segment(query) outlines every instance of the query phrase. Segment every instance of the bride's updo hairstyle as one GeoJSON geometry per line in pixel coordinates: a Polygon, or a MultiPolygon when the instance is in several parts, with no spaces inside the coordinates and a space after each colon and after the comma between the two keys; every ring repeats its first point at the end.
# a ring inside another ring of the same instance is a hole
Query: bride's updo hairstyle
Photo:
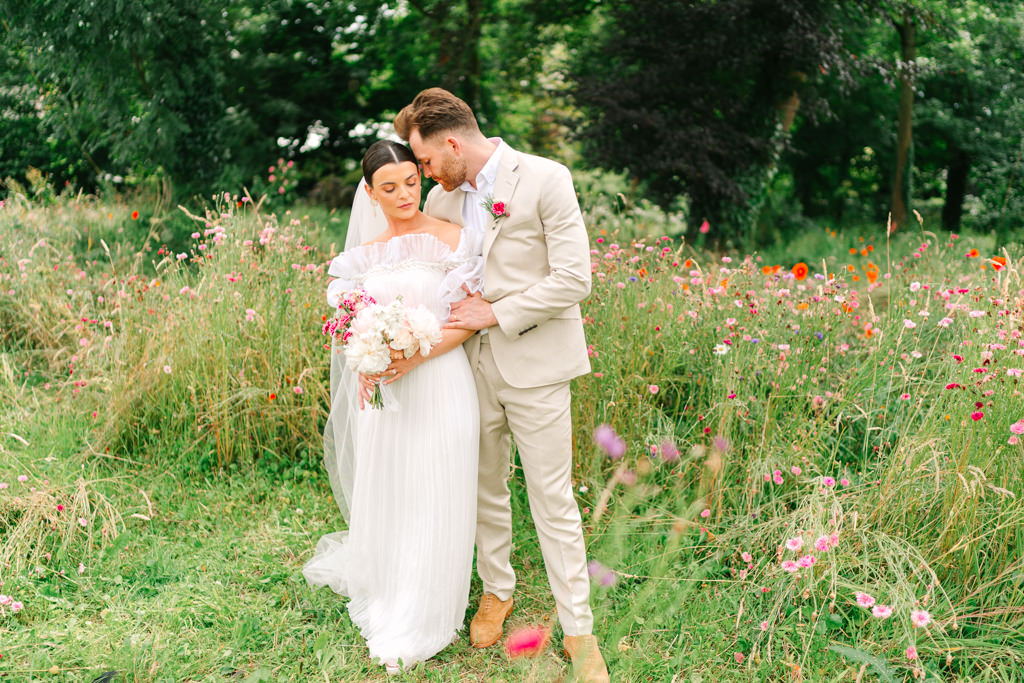
{"type": "Polygon", "coordinates": [[[380,140],[371,145],[364,155],[362,162],[363,177],[368,185],[372,186],[373,174],[381,167],[391,163],[397,164],[408,161],[417,166],[417,160],[409,148],[399,143],[389,140],[380,140]]]}

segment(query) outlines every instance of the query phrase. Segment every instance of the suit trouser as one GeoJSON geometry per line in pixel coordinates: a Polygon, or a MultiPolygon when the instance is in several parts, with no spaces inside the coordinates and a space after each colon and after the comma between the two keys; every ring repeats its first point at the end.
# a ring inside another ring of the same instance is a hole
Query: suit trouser
{"type": "Polygon", "coordinates": [[[495,364],[488,335],[483,335],[474,373],[480,405],[480,456],[476,538],[477,568],[485,590],[505,601],[513,595],[515,575],[510,562],[512,531],[512,519],[509,480],[511,467],[510,437],[514,437],[525,477],[530,508],[561,625],[566,636],[584,635],[592,632],[593,618],[589,603],[590,588],[580,512],[573,495],[571,479],[572,457],[572,438],[569,381],[536,388],[515,388],[506,383],[495,364]]]}

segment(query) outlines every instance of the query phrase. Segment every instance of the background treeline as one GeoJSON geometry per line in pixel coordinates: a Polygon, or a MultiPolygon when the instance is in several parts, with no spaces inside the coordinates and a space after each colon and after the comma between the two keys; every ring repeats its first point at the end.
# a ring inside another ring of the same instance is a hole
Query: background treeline
{"type": "Polygon", "coordinates": [[[811,222],[876,223],[890,214],[901,225],[915,208],[946,228],[1018,232],[1024,221],[1024,10],[1019,2],[911,0],[484,0],[206,1],[200,0],[0,0],[0,177],[23,181],[33,167],[59,187],[99,189],[157,188],[180,199],[214,190],[280,191],[267,169],[281,159],[295,161],[289,195],[332,207],[345,206],[360,154],[420,88],[441,84],[472,103],[490,134],[500,134],[514,145],[586,168],[609,170],[599,188],[649,198],[688,217],[687,226],[709,219],[718,235],[729,234],[751,245],[770,242],[811,222]]]}

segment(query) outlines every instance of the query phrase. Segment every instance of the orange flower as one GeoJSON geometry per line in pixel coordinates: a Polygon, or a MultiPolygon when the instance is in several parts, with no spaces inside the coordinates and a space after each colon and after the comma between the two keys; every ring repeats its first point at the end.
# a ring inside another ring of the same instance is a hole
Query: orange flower
{"type": "Polygon", "coordinates": [[[855,271],[855,267],[851,264],[848,264],[846,267],[849,273],[850,271],[851,273],[855,271]]]}
{"type": "Polygon", "coordinates": [[[782,265],[773,265],[771,269],[771,273],[773,274],[777,273],[780,269],[782,265]]]}
{"type": "Polygon", "coordinates": [[[868,327],[867,326],[864,333],[866,338],[870,339],[872,337],[873,333],[873,332],[872,328],[868,327]]]}
{"type": "Polygon", "coordinates": [[[852,279],[855,282],[859,282],[861,278],[860,277],[859,275],[854,275],[853,274],[852,279]]]}
{"type": "Polygon", "coordinates": [[[849,250],[849,254],[852,255],[856,255],[857,251],[857,250],[855,247],[851,247],[849,250]]]}
{"type": "Polygon", "coordinates": [[[684,263],[685,268],[690,268],[693,266],[693,262],[691,259],[687,259],[684,263]]]}
{"type": "Polygon", "coordinates": [[[269,395],[269,400],[273,401],[274,400],[277,398],[275,393],[271,392],[269,395]]]}
{"type": "Polygon", "coordinates": [[[1006,261],[1005,257],[997,256],[991,259],[993,263],[993,268],[997,271],[1001,270],[1002,268],[1006,266],[1006,261]]]}
{"type": "Polygon", "coordinates": [[[132,212],[131,217],[132,220],[137,220],[139,216],[139,214],[138,210],[136,210],[132,212]]]}
{"type": "Polygon", "coordinates": [[[863,256],[867,256],[869,252],[867,248],[860,250],[860,254],[863,256]]]}
{"type": "Polygon", "coordinates": [[[809,304],[806,302],[799,302],[797,306],[798,310],[805,310],[808,308],[809,304]]]}
{"type": "Polygon", "coordinates": [[[979,252],[976,248],[972,248],[967,254],[968,259],[969,258],[976,258],[979,256],[979,252]]]}
{"type": "Polygon", "coordinates": [[[870,245],[870,244],[866,247],[868,252],[872,252],[874,249],[873,245],[870,245]]]}
{"type": "Polygon", "coordinates": [[[764,275],[770,275],[772,271],[770,266],[763,266],[761,270],[764,275]]]}
{"type": "Polygon", "coordinates": [[[802,281],[807,277],[808,273],[808,267],[806,263],[801,262],[792,267],[792,272],[796,279],[802,281]]]}
{"type": "Polygon", "coordinates": [[[873,284],[877,281],[878,275],[878,271],[874,270],[866,270],[865,274],[869,282],[873,284]]]}

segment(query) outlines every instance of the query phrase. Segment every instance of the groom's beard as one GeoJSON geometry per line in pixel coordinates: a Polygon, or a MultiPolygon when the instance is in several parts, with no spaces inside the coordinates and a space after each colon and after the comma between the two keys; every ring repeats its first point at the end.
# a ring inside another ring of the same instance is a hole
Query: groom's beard
{"type": "Polygon", "coordinates": [[[467,164],[465,160],[457,157],[453,157],[445,158],[442,162],[440,172],[433,175],[434,180],[440,184],[446,192],[450,192],[462,185],[467,180],[467,164]]]}

